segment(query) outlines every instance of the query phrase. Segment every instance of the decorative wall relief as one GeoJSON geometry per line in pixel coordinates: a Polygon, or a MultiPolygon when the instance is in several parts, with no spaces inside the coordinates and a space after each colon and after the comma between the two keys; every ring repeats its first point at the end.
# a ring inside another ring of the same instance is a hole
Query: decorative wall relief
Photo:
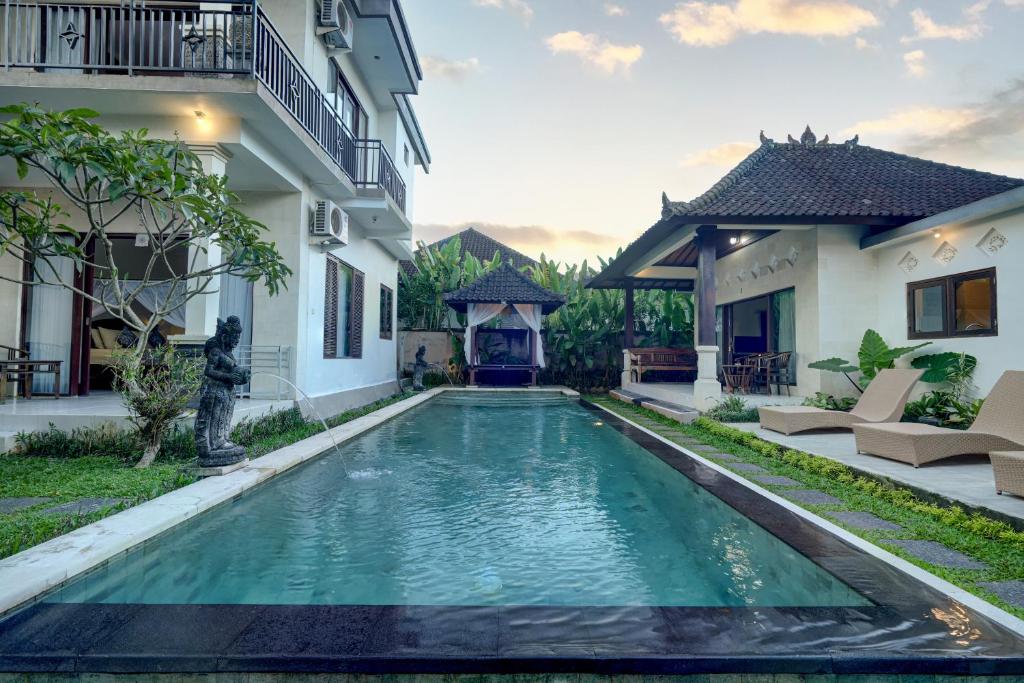
{"type": "Polygon", "coordinates": [[[917,268],[919,264],[919,260],[912,253],[908,251],[899,262],[898,265],[905,273],[909,274],[917,268]]]}
{"type": "Polygon", "coordinates": [[[996,229],[992,227],[984,236],[976,246],[981,251],[987,255],[992,256],[1008,244],[1008,238],[996,229]]]}
{"type": "Polygon", "coordinates": [[[741,283],[748,279],[748,274],[746,270],[741,270],[736,273],[736,278],[737,282],[741,283]]]}
{"type": "Polygon", "coordinates": [[[768,267],[770,271],[774,273],[778,271],[781,264],[781,261],[777,255],[773,254],[769,260],[768,267]]]}
{"type": "Polygon", "coordinates": [[[795,266],[797,260],[799,256],[799,251],[795,246],[790,248],[789,252],[787,254],[785,259],[789,262],[791,266],[795,266]]]}
{"type": "Polygon", "coordinates": [[[944,241],[939,247],[937,251],[933,254],[933,258],[942,265],[947,265],[955,259],[958,253],[957,249],[947,241],[944,241]]]}
{"type": "Polygon", "coordinates": [[[753,279],[757,279],[761,274],[761,267],[758,261],[755,261],[752,266],[750,270],[750,274],[753,279]]]}

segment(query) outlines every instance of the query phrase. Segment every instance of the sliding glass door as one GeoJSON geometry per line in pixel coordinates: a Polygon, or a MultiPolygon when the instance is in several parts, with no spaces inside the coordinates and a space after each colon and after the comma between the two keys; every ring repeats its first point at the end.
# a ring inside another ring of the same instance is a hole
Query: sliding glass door
{"type": "Polygon", "coordinates": [[[791,288],[761,296],[718,306],[716,312],[716,329],[720,351],[720,363],[732,364],[749,355],[761,353],[788,352],[794,353],[790,360],[790,377],[795,384],[796,357],[795,290],[791,288]]]}

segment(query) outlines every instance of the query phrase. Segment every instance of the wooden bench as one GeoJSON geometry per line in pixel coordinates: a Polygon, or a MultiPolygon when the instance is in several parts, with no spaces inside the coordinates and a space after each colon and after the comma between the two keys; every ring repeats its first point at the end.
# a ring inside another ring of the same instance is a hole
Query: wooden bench
{"type": "Polygon", "coordinates": [[[675,349],[663,347],[648,347],[646,348],[628,348],[630,361],[628,372],[632,381],[640,382],[644,371],[672,371],[697,373],[697,355],[695,349],[675,349]]]}
{"type": "Polygon", "coordinates": [[[54,378],[54,389],[52,394],[55,399],[60,398],[61,368],[63,361],[57,360],[31,360],[26,350],[0,345],[0,351],[6,352],[6,358],[0,358],[0,403],[5,401],[8,381],[13,380],[21,383],[23,395],[27,401],[32,398],[32,382],[35,374],[52,374],[54,378]]]}

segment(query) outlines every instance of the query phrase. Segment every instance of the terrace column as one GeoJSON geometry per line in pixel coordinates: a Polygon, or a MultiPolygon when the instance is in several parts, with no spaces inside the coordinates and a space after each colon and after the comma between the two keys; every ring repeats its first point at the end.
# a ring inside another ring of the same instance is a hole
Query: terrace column
{"type": "MultiPolygon", "coordinates": [[[[219,314],[220,290],[220,277],[218,276],[207,286],[205,294],[190,299],[185,306],[185,334],[173,336],[174,343],[187,345],[202,344],[216,332],[216,323],[219,314]]],[[[227,162],[230,157],[230,153],[218,145],[190,145],[191,149],[198,157],[206,174],[225,175],[227,162]]],[[[220,263],[222,258],[221,247],[207,239],[189,246],[189,271],[197,271],[220,263]]]]}
{"type": "Polygon", "coordinates": [[[697,280],[695,291],[696,315],[696,327],[695,332],[698,361],[697,379],[694,384],[694,407],[702,411],[712,408],[721,397],[722,389],[717,374],[718,347],[716,329],[716,294],[715,271],[717,253],[716,240],[717,226],[704,225],[697,229],[696,245],[698,250],[697,280]]]}
{"type": "Polygon", "coordinates": [[[630,372],[629,368],[630,362],[629,349],[634,346],[635,323],[634,304],[634,287],[631,281],[626,286],[624,293],[624,332],[623,369],[620,380],[620,385],[624,387],[631,382],[630,372]]]}

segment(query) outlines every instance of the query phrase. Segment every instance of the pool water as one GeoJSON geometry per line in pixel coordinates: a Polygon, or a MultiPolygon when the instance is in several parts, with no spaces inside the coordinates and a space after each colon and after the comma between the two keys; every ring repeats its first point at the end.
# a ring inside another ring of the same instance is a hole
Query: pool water
{"type": "Polygon", "coordinates": [[[63,602],[223,604],[674,606],[860,606],[870,604],[839,580],[603,422],[598,415],[564,398],[515,398],[509,394],[447,394],[402,415],[342,446],[344,461],[333,451],[165,534],[51,595],[49,600],[63,602]]]}

